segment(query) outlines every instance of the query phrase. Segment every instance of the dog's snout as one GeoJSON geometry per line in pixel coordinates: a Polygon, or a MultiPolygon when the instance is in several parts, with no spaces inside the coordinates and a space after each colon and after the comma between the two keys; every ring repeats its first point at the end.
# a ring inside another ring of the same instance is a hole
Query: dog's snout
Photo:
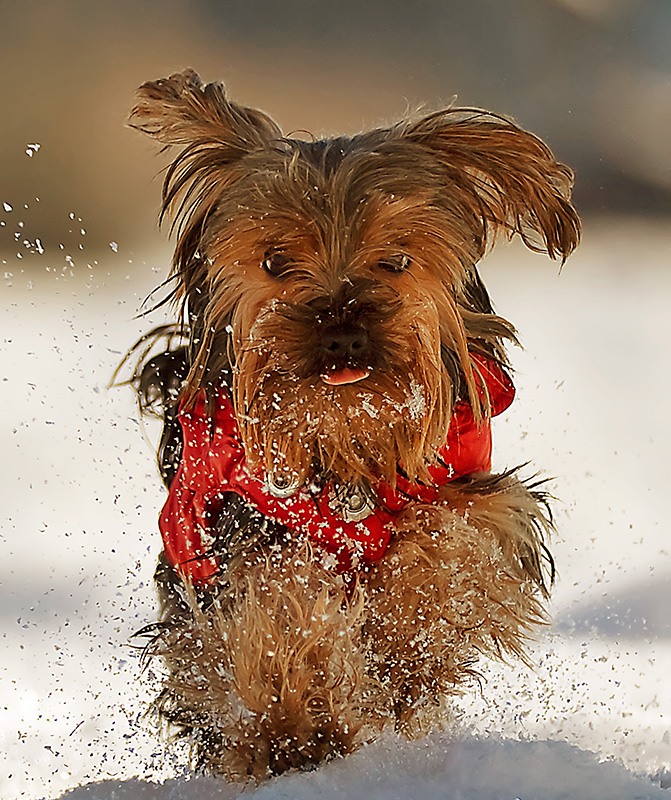
{"type": "Polygon", "coordinates": [[[323,354],[332,358],[342,360],[361,358],[367,351],[369,339],[366,329],[361,326],[345,325],[347,326],[328,326],[322,334],[320,348],[323,354]]]}

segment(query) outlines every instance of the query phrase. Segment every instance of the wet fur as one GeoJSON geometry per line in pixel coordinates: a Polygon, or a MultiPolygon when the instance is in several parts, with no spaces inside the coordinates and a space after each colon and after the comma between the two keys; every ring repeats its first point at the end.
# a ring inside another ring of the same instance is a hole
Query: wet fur
{"type": "MultiPolygon", "coordinates": [[[[224,381],[231,391],[249,463],[267,471],[289,471],[303,483],[316,476],[371,489],[382,479],[393,485],[397,474],[423,481],[446,435],[455,402],[469,401],[477,420],[487,419],[490,404],[476,392],[476,352],[507,366],[505,343],[517,341],[513,325],[495,314],[476,265],[498,234],[521,236],[527,247],[564,260],[578,243],[580,226],[569,199],[572,175],[540,140],[504,118],[480,110],[452,108],[354,137],[309,142],[286,137],[264,113],[231,103],[220,84],[204,85],[192,70],[141,86],[130,124],[177,152],[165,175],[162,217],[171,217],[177,240],[171,276],[181,321],[144,337],[133,350],[138,365],[131,379],[144,409],[155,409],[165,421],[158,463],[169,486],[182,456],[176,406],[224,381]],[[325,370],[364,366],[371,369],[365,381],[332,389],[320,379],[325,370]],[[362,355],[328,350],[323,331],[362,332],[362,355]],[[261,266],[274,258],[285,271],[273,275],[261,266]],[[408,412],[420,396],[420,411],[408,412]]],[[[398,517],[391,546],[381,562],[341,576],[323,569],[309,541],[265,519],[234,494],[226,499],[213,546],[223,567],[215,582],[195,588],[162,558],[156,576],[162,610],[147,652],[164,660],[168,677],[155,707],[178,731],[191,737],[197,766],[235,780],[257,780],[349,753],[390,725],[406,736],[419,735],[476,673],[479,656],[524,658],[524,642],[545,617],[544,605],[555,570],[546,544],[552,525],[545,494],[512,472],[475,474],[447,484],[435,506],[412,502],[398,517]]]]}

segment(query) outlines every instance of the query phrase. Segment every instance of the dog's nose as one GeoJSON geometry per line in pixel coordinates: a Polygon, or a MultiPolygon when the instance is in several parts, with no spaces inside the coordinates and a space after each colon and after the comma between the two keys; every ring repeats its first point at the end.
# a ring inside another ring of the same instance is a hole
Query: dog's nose
{"type": "Polygon", "coordinates": [[[362,357],[366,352],[368,344],[368,333],[362,326],[347,326],[330,326],[323,332],[320,349],[324,355],[337,360],[344,360],[362,357]]]}

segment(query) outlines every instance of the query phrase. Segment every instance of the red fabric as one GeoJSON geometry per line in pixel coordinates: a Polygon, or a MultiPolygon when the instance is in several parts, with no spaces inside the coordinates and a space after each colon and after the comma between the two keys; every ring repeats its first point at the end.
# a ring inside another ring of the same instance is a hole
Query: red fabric
{"type": "MultiPolygon", "coordinates": [[[[219,571],[216,559],[205,555],[213,542],[213,534],[223,503],[223,493],[231,491],[237,493],[265,516],[294,530],[306,533],[312,541],[334,556],[337,571],[346,571],[359,561],[374,563],[384,555],[393,532],[393,518],[412,500],[429,503],[437,501],[439,487],[458,477],[490,469],[492,442],[489,420],[476,425],[470,405],[464,402],[457,404],[450,424],[446,443],[439,453],[439,462],[428,469],[435,483],[431,485],[414,484],[399,475],[396,490],[385,484],[375,486],[382,505],[361,522],[346,522],[334,513],[329,504],[331,493],[327,485],[317,497],[300,490],[290,497],[280,499],[268,493],[261,474],[251,474],[248,469],[231,400],[226,388],[222,387],[217,394],[213,417],[208,415],[204,396],[199,396],[193,407],[179,413],[184,442],[181,462],[159,520],[165,551],[170,562],[195,583],[204,583],[219,571]]],[[[473,356],[488,393],[493,415],[503,412],[514,399],[514,388],[508,376],[493,362],[473,356]]],[[[482,394],[481,378],[477,380],[482,394]]]]}

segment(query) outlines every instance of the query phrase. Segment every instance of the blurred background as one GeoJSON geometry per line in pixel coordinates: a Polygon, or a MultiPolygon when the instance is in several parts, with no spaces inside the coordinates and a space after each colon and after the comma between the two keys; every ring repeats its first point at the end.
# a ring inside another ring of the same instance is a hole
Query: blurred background
{"type": "Polygon", "coordinates": [[[507,114],[548,141],[559,157],[577,169],[576,201],[582,213],[635,212],[667,215],[671,210],[671,4],[666,0],[341,0],[144,0],[47,0],[1,1],[0,10],[1,109],[0,200],[17,211],[28,204],[30,215],[6,217],[0,233],[0,250],[13,250],[18,221],[23,221],[18,250],[26,258],[37,239],[49,254],[81,230],[69,224],[70,212],[83,219],[89,249],[119,238],[127,249],[152,234],[158,187],[150,185],[160,162],[149,157],[154,148],[123,126],[138,84],[192,66],[207,80],[224,80],[233,99],[268,111],[287,132],[304,129],[316,135],[356,132],[363,127],[396,120],[411,108],[435,109],[453,100],[507,114]]]}
{"type": "Polygon", "coordinates": [[[187,776],[185,750],[173,757],[142,718],[156,687],[153,669],[142,671],[130,636],[156,617],[151,578],[160,543],[155,521],[165,495],[153,462],[154,427],[141,428],[129,390],[107,390],[110,377],[127,347],[145,330],[164,321],[163,312],[137,319],[144,298],[167,274],[171,248],[156,224],[164,159],[151,141],[124,126],[137,85],[192,66],[207,81],[224,80],[232,99],[270,112],[286,132],[307,131],[319,137],[395,122],[409,110],[441,108],[454,100],[509,115],[543,138],[576,172],[575,202],[584,220],[584,243],[562,269],[516,244],[499,247],[482,268],[499,313],[516,323],[526,349],[512,353],[519,396],[513,407],[494,424],[497,468],[529,461],[556,481],[558,531],[553,547],[560,575],[551,611],[556,623],[537,646],[535,671],[491,668],[483,695],[464,697],[464,718],[476,734],[561,739],[671,785],[671,553],[668,518],[669,399],[671,382],[667,351],[671,269],[671,4],[669,0],[149,0],[0,0],[0,464],[0,639],[6,647],[0,667],[0,797],[49,798],[90,781],[187,776]]]}

